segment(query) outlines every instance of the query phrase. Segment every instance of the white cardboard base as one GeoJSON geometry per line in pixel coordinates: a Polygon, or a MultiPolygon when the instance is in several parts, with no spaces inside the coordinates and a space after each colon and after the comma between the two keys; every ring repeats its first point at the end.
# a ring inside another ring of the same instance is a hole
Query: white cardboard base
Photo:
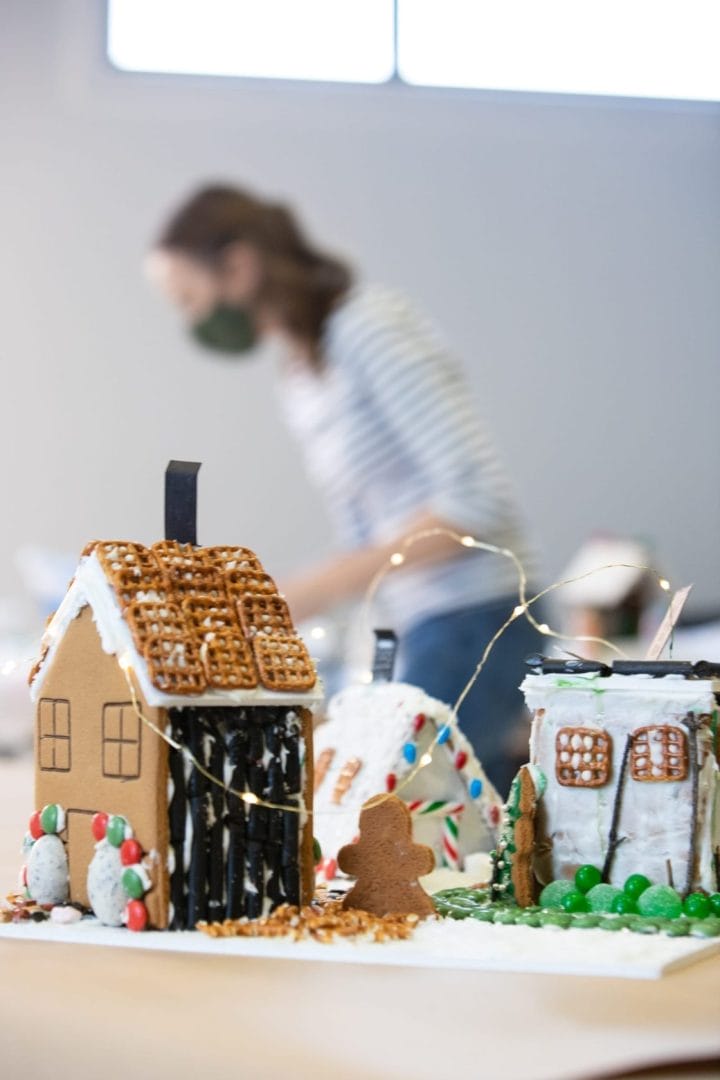
{"type": "Polygon", "coordinates": [[[127,930],[104,927],[91,917],[69,927],[50,923],[0,924],[0,940],[39,941],[189,953],[217,956],[372,964],[452,969],[652,979],[720,951],[720,939],[671,938],[660,935],[646,936],[624,931],[612,933],[598,929],[568,930],[485,924],[470,920],[429,920],[419,926],[411,940],[378,944],[366,941],[341,941],[328,945],[310,941],[293,941],[289,939],[239,938],[212,939],[199,932],[156,932],[134,933],[127,930]]]}

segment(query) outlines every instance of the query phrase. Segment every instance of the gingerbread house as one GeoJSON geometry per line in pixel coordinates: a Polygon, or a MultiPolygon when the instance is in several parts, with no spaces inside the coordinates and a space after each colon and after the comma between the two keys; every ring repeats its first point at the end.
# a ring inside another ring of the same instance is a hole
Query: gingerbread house
{"type": "Polygon", "coordinates": [[[683,894],[697,888],[717,890],[720,855],[720,773],[718,767],[718,701],[720,665],[655,661],[616,661],[610,666],[601,663],[533,657],[522,688],[533,717],[529,758],[536,774],[542,775],[536,820],[535,871],[541,883],[572,877],[580,865],[591,863],[602,869],[603,880],[620,886],[631,873],[642,873],[654,882],[672,881],[683,894]]]}
{"type": "Polygon", "coordinates": [[[200,547],[193,543],[163,541],[148,547],[128,542],[100,541],[86,547],[66,596],[44,632],[42,657],[31,674],[31,693],[36,707],[36,813],[29,838],[28,886],[51,901],[63,899],[63,856],[66,861],[65,898],[91,909],[107,923],[128,922],[125,902],[135,903],[133,921],[159,928],[187,928],[202,920],[261,915],[283,902],[306,902],[313,891],[312,831],[306,811],[312,804],[312,711],[322,694],[315,670],[275,584],[252,551],[238,547],[200,547]]]}

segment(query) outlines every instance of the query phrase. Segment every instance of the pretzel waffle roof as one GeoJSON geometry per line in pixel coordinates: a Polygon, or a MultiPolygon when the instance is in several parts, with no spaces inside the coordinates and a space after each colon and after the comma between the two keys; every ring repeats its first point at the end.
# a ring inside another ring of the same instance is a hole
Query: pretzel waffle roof
{"type": "Polygon", "coordinates": [[[97,541],[87,546],[83,555],[95,555],[116,598],[137,649],[145,661],[150,680],[157,689],[175,694],[198,695],[209,689],[251,689],[260,685],[272,691],[310,689],[317,683],[315,669],[302,640],[296,634],[287,606],[255,554],[248,549],[237,547],[196,547],[163,540],[149,548],[127,541],[97,541]]]}

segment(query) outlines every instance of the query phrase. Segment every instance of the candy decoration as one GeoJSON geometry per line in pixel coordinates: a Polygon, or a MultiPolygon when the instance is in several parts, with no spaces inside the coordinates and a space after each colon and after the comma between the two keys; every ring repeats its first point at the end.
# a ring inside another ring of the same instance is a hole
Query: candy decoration
{"type": "Polygon", "coordinates": [[[467,762],[467,753],[462,750],[457,752],[454,762],[456,770],[461,770],[467,762]]]}
{"type": "Polygon", "coordinates": [[[109,820],[107,824],[106,837],[109,843],[114,847],[119,848],[125,839],[131,836],[132,832],[125,818],[118,815],[113,815],[109,820]]]}
{"type": "Polygon", "coordinates": [[[716,916],[720,916],[720,893],[717,892],[710,895],[709,900],[711,907],[712,913],[716,916]]]}
{"type": "Polygon", "coordinates": [[[319,841],[316,837],[313,837],[313,855],[314,865],[317,866],[321,861],[323,857],[321,845],[319,841]]]}
{"type": "Polygon", "coordinates": [[[586,895],[591,912],[601,912],[610,913],[612,909],[612,905],[616,898],[621,895],[621,890],[609,884],[601,883],[591,888],[586,895]]]}
{"type": "Polygon", "coordinates": [[[406,743],[403,748],[403,755],[406,761],[411,765],[415,762],[417,755],[417,747],[412,743],[406,743]]]}
{"type": "Polygon", "coordinates": [[[68,859],[63,842],[57,835],[49,834],[40,837],[33,846],[28,859],[27,872],[27,884],[29,895],[39,904],[58,904],[66,901],[69,893],[68,859]]]}
{"type": "Polygon", "coordinates": [[[652,885],[650,881],[644,874],[632,874],[626,880],[623,889],[627,895],[636,900],[647,889],[652,885]]]}
{"type": "Polygon", "coordinates": [[[680,896],[672,887],[665,885],[654,885],[643,891],[637,901],[638,910],[641,915],[668,918],[676,918],[681,915],[683,908],[680,896]]]}
{"type": "Polygon", "coordinates": [[[148,921],[148,915],[146,907],[142,900],[136,899],[130,899],[125,907],[124,920],[129,930],[136,932],[142,931],[146,928],[148,921]]]}
{"type": "Polygon", "coordinates": [[[126,867],[130,867],[134,864],[139,863],[142,857],[142,849],[137,840],[131,838],[124,840],[120,847],[121,864],[126,867]]]}
{"type": "Polygon", "coordinates": [[[331,857],[326,857],[321,859],[316,868],[316,872],[318,876],[322,876],[325,880],[327,882],[333,881],[337,874],[337,860],[331,857]]]}
{"type": "Polygon", "coordinates": [[[29,828],[30,834],[33,840],[38,840],[44,833],[44,832],[41,822],[41,815],[39,811],[35,811],[31,816],[29,822],[29,828]]]}
{"type": "Polygon", "coordinates": [[[108,813],[100,812],[93,815],[91,826],[93,836],[98,843],[105,839],[109,817],[108,813]]]}
{"type": "Polygon", "coordinates": [[[576,890],[573,882],[568,880],[557,880],[545,886],[540,895],[539,900],[540,906],[544,908],[561,908],[563,898],[568,894],[576,890]]]}
{"type": "Polygon", "coordinates": [[[476,799],[481,795],[483,788],[483,784],[481,780],[477,778],[472,778],[469,784],[468,789],[471,798],[476,799]]]}
{"type": "Polygon", "coordinates": [[[584,894],[588,893],[592,888],[601,883],[601,871],[593,865],[586,864],[579,867],[575,874],[575,884],[578,890],[584,894]]]}
{"type": "Polygon", "coordinates": [[[440,729],[437,736],[437,741],[438,745],[442,745],[447,742],[450,737],[451,733],[451,727],[448,725],[443,725],[440,729]]]}
{"type": "Polygon", "coordinates": [[[129,867],[123,871],[121,880],[123,888],[130,898],[135,899],[140,899],[144,894],[146,890],[142,879],[135,869],[129,867]]]}
{"type": "Polygon", "coordinates": [[[683,902],[683,912],[689,917],[704,919],[711,915],[712,909],[710,898],[703,893],[695,892],[688,895],[683,902]]]}
{"type": "Polygon", "coordinates": [[[413,724],[413,729],[416,734],[421,731],[426,721],[426,717],[423,713],[419,713],[414,717],[413,724]]]}
{"type": "Polygon", "coordinates": [[[564,910],[571,913],[580,912],[587,912],[590,906],[586,895],[578,889],[573,889],[565,894],[561,901],[561,905],[564,910]]]}
{"type": "Polygon", "coordinates": [[[46,834],[54,834],[63,830],[65,822],[63,809],[57,804],[49,804],[44,807],[40,813],[40,823],[43,830],[46,834]]]}
{"type": "Polygon", "coordinates": [[[391,772],[387,775],[386,780],[386,789],[388,793],[393,792],[397,784],[397,779],[396,774],[391,772]]]}
{"type": "Polygon", "coordinates": [[[613,899],[611,906],[611,913],[621,915],[636,914],[638,909],[636,900],[626,893],[622,892],[613,899]]]}
{"type": "Polygon", "coordinates": [[[458,841],[460,819],[465,807],[464,803],[454,803],[444,800],[415,800],[407,803],[407,807],[412,815],[433,816],[443,815],[443,819],[441,836],[443,865],[451,869],[460,869],[460,859],[458,841]]]}

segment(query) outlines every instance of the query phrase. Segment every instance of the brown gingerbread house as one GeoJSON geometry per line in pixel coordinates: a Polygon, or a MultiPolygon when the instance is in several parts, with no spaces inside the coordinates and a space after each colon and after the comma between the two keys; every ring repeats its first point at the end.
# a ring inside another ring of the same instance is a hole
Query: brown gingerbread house
{"type": "Polygon", "coordinates": [[[36,807],[52,806],[55,829],[66,850],[70,900],[92,908],[87,875],[108,821],[119,822],[132,843],[119,850],[117,870],[133,898],[138,880],[150,927],[191,928],[200,920],[262,915],[283,902],[307,902],[313,887],[312,834],[306,809],[312,806],[312,710],[322,695],[314,666],[295,631],[285,602],[255,555],[240,547],[206,547],[166,540],[147,548],[137,543],[106,541],[88,545],[62,604],[45,629],[42,657],[31,674],[31,691],[36,707],[36,807]],[[126,878],[124,867],[134,862],[135,877],[126,878]]]}

